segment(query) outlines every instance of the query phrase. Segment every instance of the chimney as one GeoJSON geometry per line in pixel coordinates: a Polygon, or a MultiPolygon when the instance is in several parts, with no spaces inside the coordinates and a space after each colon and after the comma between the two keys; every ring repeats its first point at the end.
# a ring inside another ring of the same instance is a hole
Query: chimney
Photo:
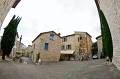
{"type": "Polygon", "coordinates": [[[62,34],[58,33],[58,37],[59,36],[62,34]]]}

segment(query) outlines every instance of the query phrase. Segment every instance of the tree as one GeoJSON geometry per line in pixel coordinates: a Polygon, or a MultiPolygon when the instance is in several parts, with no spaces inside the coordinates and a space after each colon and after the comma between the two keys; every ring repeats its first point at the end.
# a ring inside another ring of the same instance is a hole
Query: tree
{"type": "Polygon", "coordinates": [[[95,2],[97,6],[98,11],[100,19],[101,29],[102,38],[103,46],[103,51],[106,57],[108,56],[110,60],[110,62],[112,62],[113,54],[113,46],[111,33],[109,27],[107,20],[103,12],[100,8],[98,3],[97,0],[95,0],[95,2]]]}
{"type": "Polygon", "coordinates": [[[21,20],[21,18],[20,17],[16,17],[15,14],[9,23],[4,29],[3,38],[2,36],[1,44],[1,48],[3,53],[2,54],[2,59],[5,60],[5,56],[9,56],[14,45],[17,32],[17,28],[19,23],[21,20]]]}
{"type": "Polygon", "coordinates": [[[103,40],[102,38],[103,44],[103,50],[105,51],[105,55],[109,57],[109,58],[112,63],[113,53],[113,48],[112,39],[110,31],[109,26],[105,17],[102,11],[103,10],[100,10],[100,14],[101,24],[102,36],[103,40]]]}

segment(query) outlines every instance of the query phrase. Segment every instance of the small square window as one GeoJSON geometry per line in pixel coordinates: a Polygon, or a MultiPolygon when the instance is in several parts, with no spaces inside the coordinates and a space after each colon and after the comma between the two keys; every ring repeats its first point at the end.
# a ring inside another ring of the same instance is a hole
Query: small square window
{"type": "Polygon", "coordinates": [[[61,47],[61,50],[65,50],[65,46],[63,44],[61,47]]]}
{"type": "Polygon", "coordinates": [[[49,39],[52,40],[54,40],[55,35],[53,34],[55,33],[50,33],[49,39]]]}
{"type": "Polygon", "coordinates": [[[67,40],[67,38],[65,37],[61,40],[64,42],[68,41],[67,40]]]}
{"type": "Polygon", "coordinates": [[[82,38],[83,37],[80,37],[80,41],[82,38]]]}
{"type": "Polygon", "coordinates": [[[35,49],[35,43],[33,46],[33,49],[35,49]]]}
{"type": "Polygon", "coordinates": [[[71,45],[67,45],[66,49],[70,50],[71,49],[71,45]]]}
{"type": "Polygon", "coordinates": [[[80,40],[78,36],[78,38],[78,43],[80,40]]]}

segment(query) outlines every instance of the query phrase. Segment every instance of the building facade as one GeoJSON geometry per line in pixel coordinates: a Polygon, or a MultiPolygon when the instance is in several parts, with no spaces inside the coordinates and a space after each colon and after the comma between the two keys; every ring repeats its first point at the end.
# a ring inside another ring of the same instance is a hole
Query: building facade
{"type": "Polygon", "coordinates": [[[101,35],[97,37],[96,36],[97,42],[98,52],[97,53],[99,60],[103,55],[103,47],[102,40],[102,36],[101,35]]]}
{"type": "Polygon", "coordinates": [[[26,52],[25,53],[26,46],[18,40],[17,39],[15,46],[14,51],[12,51],[13,53],[13,57],[11,58],[20,58],[21,56],[25,56],[26,52]]]}
{"type": "Polygon", "coordinates": [[[61,53],[61,55],[64,55],[65,59],[67,56],[67,60],[70,60],[71,58],[70,57],[71,55],[73,60],[73,58],[76,60],[88,59],[91,54],[91,49],[92,43],[91,36],[86,32],[75,32],[75,33],[70,35],[64,36],[62,38],[61,53]]]}
{"type": "Polygon", "coordinates": [[[41,33],[32,41],[33,53],[33,62],[38,62],[38,61],[40,58],[42,62],[52,62],[59,61],[60,57],[61,43],[61,37],[53,31],[48,31],[50,32],[45,32],[41,33]]]}
{"type": "Polygon", "coordinates": [[[103,12],[108,22],[108,26],[109,25],[112,37],[113,45],[113,62],[120,70],[120,0],[95,0],[98,1],[99,4],[101,9],[102,9],[103,12]]]}
{"type": "Polygon", "coordinates": [[[0,29],[4,20],[7,15],[7,14],[11,8],[15,8],[20,1],[21,0],[0,0],[0,29]]]}
{"type": "Polygon", "coordinates": [[[34,57],[33,56],[33,50],[32,45],[28,45],[28,46],[25,50],[25,56],[29,57],[30,58],[34,57]]]}

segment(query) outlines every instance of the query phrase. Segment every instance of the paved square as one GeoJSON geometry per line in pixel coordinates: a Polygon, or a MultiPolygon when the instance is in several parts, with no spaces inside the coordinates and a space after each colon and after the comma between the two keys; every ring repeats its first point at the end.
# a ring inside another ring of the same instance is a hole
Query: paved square
{"type": "Polygon", "coordinates": [[[115,66],[109,63],[108,63],[104,60],[89,60],[91,61],[86,61],[82,62],[78,61],[66,61],[55,63],[51,63],[39,65],[23,64],[18,64],[6,62],[0,62],[0,79],[120,79],[120,72],[115,66]]]}

